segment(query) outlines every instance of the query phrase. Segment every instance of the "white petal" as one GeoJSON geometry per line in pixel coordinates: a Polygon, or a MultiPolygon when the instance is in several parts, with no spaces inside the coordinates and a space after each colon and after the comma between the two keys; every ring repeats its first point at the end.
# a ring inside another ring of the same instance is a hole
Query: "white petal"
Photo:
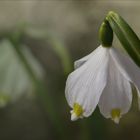
{"type": "MultiPolygon", "coordinates": [[[[108,82],[105,88],[104,89],[100,99],[99,104],[100,111],[104,117],[108,118],[112,118],[111,113],[113,109],[119,109],[120,111],[120,115],[127,113],[130,108],[132,100],[131,86],[129,82],[120,72],[111,57],[109,60],[109,69],[108,82]]],[[[119,118],[115,117],[117,118],[114,118],[114,122],[119,122],[119,118]]]]}
{"type": "Polygon", "coordinates": [[[92,56],[92,58],[79,68],[77,69],[69,75],[69,76],[66,83],[66,91],[65,89],[66,98],[70,106],[73,108],[74,103],[77,103],[82,106],[84,113],[83,111],[83,116],[89,116],[93,112],[95,108],[98,103],[100,96],[106,84],[107,80],[107,76],[108,60],[108,49],[102,47],[99,51],[92,56]]]}
{"type": "Polygon", "coordinates": [[[72,111],[71,114],[71,121],[75,121],[78,120],[79,117],[72,111]]]}
{"type": "Polygon", "coordinates": [[[76,61],[75,60],[74,67],[75,69],[79,68],[81,66],[87,61],[96,53],[99,53],[97,52],[101,50],[99,49],[103,46],[100,46],[97,48],[92,52],[88,55],[76,61]]]}
{"type": "MultiPolygon", "coordinates": [[[[14,101],[21,97],[24,93],[28,94],[30,90],[31,91],[33,87],[32,88],[31,80],[22,63],[15,51],[14,48],[9,40],[2,40],[0,43],[0,58],[1,56],[0,63],[0,107],[4,105],[4,100],[6,105],[9,101],[14,101]]],[[[27,59],[30,66],[38,78],[43,78],[43,70],[38,62],[31,53],[26,46],[21,46],[21,50],[27,59]]]]}
{"type": "Polygon", "coordinates": [[[115,63],[123,76],[132,83],[133,83],[137,90],[138,96],[139,98],[140,96],[140,69],[129,56],[125,55],[118,50],[114,48],[111,48],[110,51],[110,53],[112,57],[113,58],[115,63]]]}
{"type": "Polygon", "coordinates": [[[112,120],[117,124],[119,124],[120,118],[117,117],[112,120]]]}

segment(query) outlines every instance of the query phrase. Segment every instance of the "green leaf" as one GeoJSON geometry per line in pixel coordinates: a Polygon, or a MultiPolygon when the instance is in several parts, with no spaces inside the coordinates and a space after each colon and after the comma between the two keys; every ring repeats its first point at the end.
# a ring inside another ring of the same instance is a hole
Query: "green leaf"
{"type": "Polygon", "coordinates": [[[121,16],[116,13],[111,11],[112,12],[109,12],[106,18],[110,24],[110,25],[118,38],[126,51],[127,51],[130,56],[139,67],[140,65],[140,41],[136,34],[135,33],[132,29],[121,16]]]}

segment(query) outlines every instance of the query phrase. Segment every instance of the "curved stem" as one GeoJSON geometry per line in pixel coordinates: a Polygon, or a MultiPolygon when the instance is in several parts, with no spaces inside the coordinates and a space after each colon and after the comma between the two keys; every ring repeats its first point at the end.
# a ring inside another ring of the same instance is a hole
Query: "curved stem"
{"type": "Polygon", "coordinates": [[[10,36],[10,40],[15,50],[16,51],[19,58],[22,62],[28,74],[31,79],[34,86],[35,87],[37,96],[42,100],[42,102],[46,109],[46,111],[49,116],[50,121],[51,121],[56,128],[56,131],[60,134],[61,138],[61,139],[65,139],[65,133],[63,131],[65,130],[61,128],[63,127],[61,126],[65,126],[61,123],[63,123],[60,118],[60,117],[55,110],[56,110],[52,102],[52,100],[48,93],[47,94],[47,90],[44,84],[41,80],[37,78],[34,72],[30,66],[30,65],[26,59],[20,48],[19,39],[18,37],[14,38],[16,36],[12,36],[11,38],[10,36]]]}

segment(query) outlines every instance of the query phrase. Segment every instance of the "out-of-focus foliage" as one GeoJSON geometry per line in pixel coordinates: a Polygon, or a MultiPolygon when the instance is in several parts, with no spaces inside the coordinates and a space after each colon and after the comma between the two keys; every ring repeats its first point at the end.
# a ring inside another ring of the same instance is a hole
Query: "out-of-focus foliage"
{"type": "Polygon", "coordinates": [[[48,41],[50,44],[52,49],[56,54],[59,58],[61,62],[63,69],[63,70],[66,75],[72,70],[72,66],[70,65],[72,65],[71,58],[67,49],[63,42],[59,39],[53,34],[46,30],[47,29],[43,29],[31,28],[32,27],[25,29],[25,31],[23,32],[27,33],[25,34],[35,39],[39,39],[41,40],[48,41]]]}
{"type": "MultiPolygon", "coordinates": [[[[33,87],[33,89],[37,96],[36,97],[41,101],[43,106],[44,106],[47,113],[52,124],[56,127],[56,131],[62,138],[65,137],[63,127],[63,122],[60,118],[58,114],[55,110],[53,98],[50,96],[44,84],[43,75],[44,77],[44,71],[39,63],[30,52],[27,46],[26,45],[22,45],[22,40],[25,36],[30,37],[25,31],[25,27],[23,26],[19,26],[15,31],[6,33],[3,37],[8,39],[6,39],[1,41],[1,51],[2,55],[0,55],[1,58],[2,56],[1,63],[2,73],[1,75],[3,76],[1,80],[4,81],[1,85],[0,89],[1,91],[1,107],[5,106],[8,102],[13,101],[17,101],[15,100],[20,98],[18,97],[23,97],[22,94],[27,93],[31,92],[33,87]]],[[[61,42],[53,37],[49,36],[49,38],[47,38],[53,49],[52,49],[61,61],[64,70],[64,74],[66,74],[66,75],[70,72],[71,68],[70,58],[69,53],[68,53],[66,48],[61,44],[61,42]]],[[[31,36],[34,41],[37,37],[31,36]]],[[[45,42],[44,36],[40,38],[43,39],[45,42]]]]}

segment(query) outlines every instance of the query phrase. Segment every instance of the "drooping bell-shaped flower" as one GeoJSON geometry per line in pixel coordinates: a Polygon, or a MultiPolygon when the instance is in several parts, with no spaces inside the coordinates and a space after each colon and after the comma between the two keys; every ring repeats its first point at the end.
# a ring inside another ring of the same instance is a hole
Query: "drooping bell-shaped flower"
{"type": "MultiPolygon", "coordinates": [[[[140,70],[138,66],[132,61],[130,57],[125,55],[115,48],[111,47],[113,37],[108,39],[106,38],[104,42],[103,40],[101,45],[90,54],[79,60],[75,62],[75,70],[68,77],[66,84],[66,88],[65,92],[67,101],[72,109],[71,114],[71,120],[73,121],[79,118],[87,117],[91,115],[95,109],[98,104],[101,114],[106,118],[111,118],[115,123],[119,123],[119,121],[123,114],[127,113],[131,106],[132,98],[132,94],[131,83],[136,87],[139,98],[140,96],[140,70]]],[[[110,32],[110,36],[114,36],[112,32],[110,32]]],[[[105,22],[103,25],[109,27],[105,22]]],[[[106,35],[106,31],[104,31],[103,34],[106,35]]]]}
{"type": "MultiPolygon", "coordinates": [[[[10,102],[14,102],[25,94],[26,95],[31,95],[31,94],[33,90],[32,82],[30,77],[23,65],[21,60],[18,57],[18,56],[13,48],[14,48],[13,44],[8,40],[6,39],[4,39],[0,41],[0,108],[3,107],[4,107],[10,102]]],[[[28,62],[31,68],[32,68],[38,79],[42,79],[44,72],[38,61],[37,61],[29,50],[26,46],[21,46],[21,50],[24,55],[28,60],[28,62]]]]}

